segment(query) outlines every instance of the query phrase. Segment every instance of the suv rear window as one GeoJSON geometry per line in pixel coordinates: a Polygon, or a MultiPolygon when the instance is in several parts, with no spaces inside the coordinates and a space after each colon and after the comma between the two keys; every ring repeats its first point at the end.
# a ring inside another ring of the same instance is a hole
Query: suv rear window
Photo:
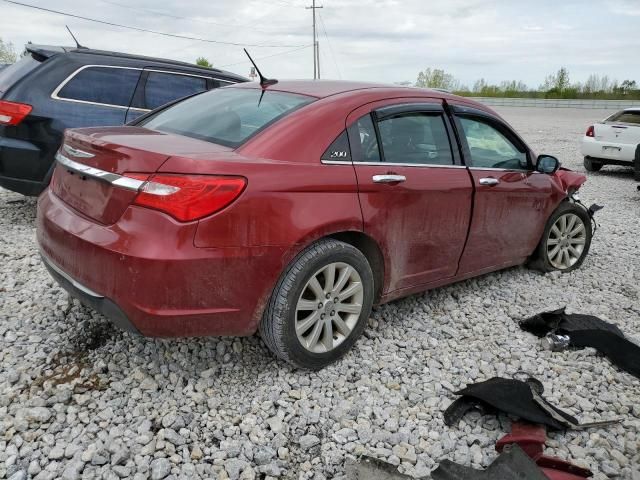
{"type": "Polygon", "coordinates": [[[210,91],[187,99],[156,113],[142,121],[139,125],[155,130],[182,135],[236,148],[245,142],[251,137],[271,124],[299,108],[312,102],[314,98],[297,94],[257,89],[227,87],[210,91]]]}
{"type": "Polygon", "coordinates": [[[632,124],[640,124],[640,111],[622,111],[613,115],[606,120],[608,122],[631,123],[632,124]]]}
{"type": "Polygon", "coordinates": [[[65,84],[56,95],[59,98],[113,106],[128,107],[141,74],[141,69],[93,66],[82,69],[65,84]]]}
{"type": "Polygon", "coordinates": [[[31,55],[27,55],[15,63],[1,70],[0,71],[0,94],[4,93],[18,81],[38,66],[40,62],[34,59],[31,55]]]}

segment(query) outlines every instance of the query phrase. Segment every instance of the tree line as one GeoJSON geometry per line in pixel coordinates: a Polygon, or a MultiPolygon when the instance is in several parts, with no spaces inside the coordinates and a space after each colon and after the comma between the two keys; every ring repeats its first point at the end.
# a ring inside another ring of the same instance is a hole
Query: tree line
{"type": "Polygon", "coordinates": [[[451,74],[441,69],[428,68],[420,72],[415,83],[416,87],[436,88],[450,91],[460,95],[467,96],[535,98],[570,99],[617,99],[640,100],[640,87],[635,80],[628,79],[620,82],[606,75],[592,74],[583,82],[571,82],[568,68],[562,67],[555,73],[546,76],[544,81],[538,88],[531,88],[522,81],[503,81],[498,84],[489,83],[483,78],[476,80],[471,88],[463,84],[451,74]]]}

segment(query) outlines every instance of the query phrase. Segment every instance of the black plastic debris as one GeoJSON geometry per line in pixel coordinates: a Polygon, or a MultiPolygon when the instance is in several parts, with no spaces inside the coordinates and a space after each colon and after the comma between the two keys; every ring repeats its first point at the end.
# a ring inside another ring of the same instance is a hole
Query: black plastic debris
{"type": "Polygon", "coordinates": [[[470,385],[455,393],[462,396],[452,403],[444,413],[445,424],[449,426],[455,425],[470,410],[477,409],[484,413],[501,412],[512,415],[529,422],[544,425],[554,430],[571,429],[581,429],[609,425],[620,420],[580,424],[577,419],[554,406],[542,397],[543,386],[538,380],[531,378],[525,382],[519,380],[495,377],[486,381],[470,385]]]}
{"type": "Polygon", "coordinates": [[[564,308],[558,310],[545,312],[535,315],[519,323],[522,329],[544,339],[544,346],[555,351],[570,347],[577,348],[591,347],[596,349],[602,354],[608,357],[615,365],[640,379],[640,346],[626,339],[622,331],[615,325],[592,315],[576,314],[567,314],[564,308]]]}
{"type": "Polygon", "coordinates": [[[440,463],[438,468],[431,473],[431,479],[437,480],[549,480],[540,467],[517,445],[511,445],[505,448],[498,458],[485,470],[476,470],[472,468],[459,465],[448,460],[445,460],[440,463]]]}

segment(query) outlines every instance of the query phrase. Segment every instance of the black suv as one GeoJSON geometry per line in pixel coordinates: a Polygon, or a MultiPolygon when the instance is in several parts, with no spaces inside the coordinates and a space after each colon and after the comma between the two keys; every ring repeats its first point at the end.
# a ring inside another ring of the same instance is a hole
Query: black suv
{"type": "Polygon", "coordinates": [[[26,46],[28,54],[15,64],[0,70],[0,186],[27,195],[38,195],[48,185],[54,166],[54,157],[66,128],[115,125],[125,124],[147,112],[169,102],[203,91],[248,80],[232,73],[176,61],[81,48],[30,45],[26,46]]]}

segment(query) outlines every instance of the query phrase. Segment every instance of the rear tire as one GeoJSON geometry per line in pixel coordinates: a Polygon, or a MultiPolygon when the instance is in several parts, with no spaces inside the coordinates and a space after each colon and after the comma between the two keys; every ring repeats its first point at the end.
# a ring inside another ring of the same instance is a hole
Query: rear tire
{"type": "Polygon", "coordinates": [[[346,243],[332,239],[325,239],[314,243],[299,254],[287,268],[276,285],[259,327],[261,336],[268,348],[278,357],[299,368],[318,370],[337,360],[349,351],[365,328],[372,308],[374,293],[374,277],[366,257],[356,248],[346,243]]]}
{"type": "Polygon", "coordinates": [[[600,161],[595,160],[589,157],[584,157],[584,161],[583,163],[586,170],[590,172],[595,172],[600,171],[603,165],[604,164],[600,161]]]}
{"type": "Polygon", "coordinates": [[[639,144],[636,149],[635,153],[634,164],[634,180],[640,182],[640,144],[639,144]]]}
{"type": "Polygon", "coordinates": [[[575,270],[581,266],[589,251],[592,237],[592,228],[591,219],[586,209],[582,206],[566,200],[554,211],[548,220],[544,230],[542,238],[533,256],[530,266],[543,272],[559,271],[565,273],[575,270]]]}

